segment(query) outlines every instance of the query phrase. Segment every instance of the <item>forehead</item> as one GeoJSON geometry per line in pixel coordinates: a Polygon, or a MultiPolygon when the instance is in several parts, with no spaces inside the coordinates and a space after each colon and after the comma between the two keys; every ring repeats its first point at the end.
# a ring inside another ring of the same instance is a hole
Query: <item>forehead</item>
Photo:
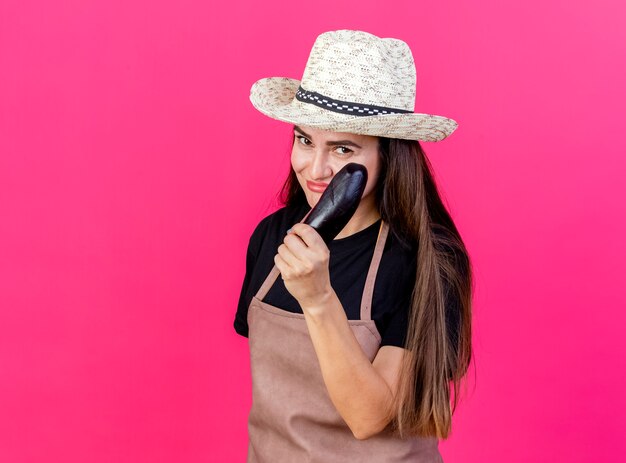
{"type": "Polygon", "coordinates": [[[344,132],[337,132],[319,129],[302,125],[300,126],[294,126],[295,133],[303,134],[319,140],[352,140],[360,144],[375,143],[378,139],[378,137],[344,132]]]}

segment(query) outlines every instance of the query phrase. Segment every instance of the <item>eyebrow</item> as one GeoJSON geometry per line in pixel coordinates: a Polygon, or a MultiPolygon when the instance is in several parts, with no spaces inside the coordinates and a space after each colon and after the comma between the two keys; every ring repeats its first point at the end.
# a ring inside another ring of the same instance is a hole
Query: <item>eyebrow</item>
{"type": "MultiPolygon", "coordinates": [[[[336,141],[327,141],[326,144],[328,146],[352,146],[361,149],[362,147],[356,143],[350,140],[338,140],[336,141]]],[[[305,133],[302,129],[297,126],[294,126],[294,130],[307,138],[311,139],[312,138],[309,134],[305,133]]]]}

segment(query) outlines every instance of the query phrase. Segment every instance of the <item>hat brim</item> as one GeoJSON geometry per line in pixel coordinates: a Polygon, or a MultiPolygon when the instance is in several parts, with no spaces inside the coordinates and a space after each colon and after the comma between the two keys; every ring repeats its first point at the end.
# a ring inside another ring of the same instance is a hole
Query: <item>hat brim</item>
{"type": "Polygon", "coordinates": [[[457,122],[447,117],[420,113],[388,114],[383,115],[361,116],[348,115],[324,109],[313,104],[301,102],[294,97],[300,84],[299,80],[282,77],[273,77],[259,80],[252,85],[250,93],[250,99],[254,107],[265,115],[284,122],[326,130],[392,138],[434,142],[443,140],[451,134],[458,126],[457,122]]]}

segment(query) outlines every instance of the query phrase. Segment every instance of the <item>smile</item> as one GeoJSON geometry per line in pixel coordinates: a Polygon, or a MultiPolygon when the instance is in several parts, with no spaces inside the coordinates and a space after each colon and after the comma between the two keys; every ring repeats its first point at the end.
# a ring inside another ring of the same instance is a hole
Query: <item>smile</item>
{"type": "Polygon", "coordinates": [[[328,184],[326,183],[318,183],[314,182],[308,181],[306,183],[307,187],[310,191],[317,192],[322,192],[327,188],[328,184]]]}

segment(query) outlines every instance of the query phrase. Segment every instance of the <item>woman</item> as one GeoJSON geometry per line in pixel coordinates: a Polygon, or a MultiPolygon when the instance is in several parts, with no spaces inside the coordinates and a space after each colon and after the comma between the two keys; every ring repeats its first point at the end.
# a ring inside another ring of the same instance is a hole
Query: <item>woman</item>
{"type": "Polygon", "coordinates": [[[293,124],[294,132],[290,174],[283,188],[284,207],[261,221],[250,239],[243,287],[235,321],[236,332],[249,337],[254,402],[249,417],[249,462],[340,462],[422,462],[441,461],[437,438],[448,438],[459,386],[471,359],[471,270],[466,249],[438,194],[429,164],[418,141],[441,141],[455,130],[457,123],[446,117],[414,113],[415,68],[410,50],[404,42],[357,31],[340,30],[321,34],[314,44],[301,81],[284,78],[262,79],[253,85],[250,98],[255,107],[268,116],[293,124]],[[369,176],[359,207],[342,232],[327,246],[313,228],[301,222],[335,174],[349,161],[365,165],[369,176]]]}

